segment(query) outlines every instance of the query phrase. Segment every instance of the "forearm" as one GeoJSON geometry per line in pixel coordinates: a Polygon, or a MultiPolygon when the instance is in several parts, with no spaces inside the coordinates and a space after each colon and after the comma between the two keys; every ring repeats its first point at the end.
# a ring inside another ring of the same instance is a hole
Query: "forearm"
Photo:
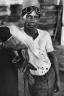
{"type": "Polygon", "coordinates": [[[53,69],[54,68],[56,79],[56,81],[59,81],[59,68],[57,59],[53,51],[52,53],[48,53],[48,55],[52,64],[53,69]]]}
{"type": "Polygon", "coordinates": [[[56,79],[56,81],[59,81],[59,68],[56,56],[54,56],[54,61],[52,65],[55,71],[56,79]]]}

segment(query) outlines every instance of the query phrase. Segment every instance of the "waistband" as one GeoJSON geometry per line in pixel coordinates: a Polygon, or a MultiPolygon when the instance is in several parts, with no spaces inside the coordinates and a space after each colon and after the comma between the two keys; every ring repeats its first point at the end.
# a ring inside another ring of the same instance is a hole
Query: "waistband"
{"type": "Polygon", "coordinates": [[[53,67],[50,67],[49,71],[44,75],[38,76],[40,75],[32,75],[32,74],[30,75],[36,79],[40,80],[41,81],[43,79],[47,78],[51,73],[53,69],[53,67]]]}

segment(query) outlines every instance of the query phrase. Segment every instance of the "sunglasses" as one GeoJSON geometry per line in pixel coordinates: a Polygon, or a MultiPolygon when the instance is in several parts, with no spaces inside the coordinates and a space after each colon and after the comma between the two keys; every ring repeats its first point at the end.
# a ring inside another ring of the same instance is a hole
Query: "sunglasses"
{"type": "Polygon", "coordinates": [[[28,7],[22,10],[22,15],[24,16],[26,13],[29,14],[33,11],[37,12],[35,13],[39,15],[40,15],[40,9],[36,7],[32,6],[31,6],[29,7],[28,7]]]}

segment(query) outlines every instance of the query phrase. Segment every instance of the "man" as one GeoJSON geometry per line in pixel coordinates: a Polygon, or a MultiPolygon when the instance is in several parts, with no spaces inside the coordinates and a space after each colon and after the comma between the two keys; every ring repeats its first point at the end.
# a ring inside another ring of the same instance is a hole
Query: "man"
{"type": "Polygon", "coordinates": [[[33,44],[34,44],[33,47],[32,52],[38,57],[36,57],[32,54],[30,50],[28,50],[29,58],[29,62],[37,69],[35,70],[31,70],[30,68],[30,71],[28,83],[29,91],[31,96],[52,96],[54,91],[54,89],[55,85],[58,90],[59,88],[59,76],[58,65],[57,60],[54,54],[54,49],[52,43],[51,38],[48,32],[35,28],[37,27],[37,23],[40,17],[40,15],[39,4],[37,0],[33,1],[35,0],[27,0],[23,2],[23,8],[22,12],[25,23],[24,24],[24,31],[29,37],[33,39],[32,45],[33,44]]]}
{"type": "Polygon", "coordinates": [[[35,3],[34,0],[27,0],[23,2],[23,8],[22,13],[24,21],[24,28],[19,29],[19,28],[11,26],[11,32],[15,38],[17,38],[21,43],[25,44],[28,49],[29,61],[30,65],[31,64],[36,68],[34,69],[29,69],[28,85],[30,94],[32,96],[52,96],[53,94],[54,87],[55,85],[58,90],[59,88],[59,74],[57,60],[54,54],[54,49],[52,43],[51,38],[48,32],[47,32],[43,30],[37,29],[37,24],[39,20],[40,16],[39,4],[37,0],[35,0],[35,3]]]}
{"type": "Polygon", "coordinates": [[[31,96],[53,96],[54,86],[59,89],[59,74],[57,60],[54,54],[54,49],[52,43],[51,38],[48,32],[43,30],[37,29],[37,24],[39,20],[40,16],[40,9],[39,2],[37,0],[33,1],[35,0],[24,0],[23,4],[23,8],[22,13],[24,21],[24,28],[21,28],[21,29],[16,26],[12,24],[11,26],[7,26],[10,28],[10,32],[16,40],[19,40],[21,45],[22,45],[22,44],[26,46],[28,50],[27,49],[28,55],[26,56],[29,56],[28,63],[34,66],[34,69],[29,68],[28,81],[28,85],[29,91],[31,96]]]}

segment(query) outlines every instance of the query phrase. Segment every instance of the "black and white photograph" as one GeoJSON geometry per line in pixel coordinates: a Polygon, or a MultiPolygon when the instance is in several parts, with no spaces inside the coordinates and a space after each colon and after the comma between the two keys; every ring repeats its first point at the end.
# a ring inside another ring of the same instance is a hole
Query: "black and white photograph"
{"type": "Polygon", "coordinates": [[[64,96],[64,0],[0,0],[0,96],[64,96]]]}

